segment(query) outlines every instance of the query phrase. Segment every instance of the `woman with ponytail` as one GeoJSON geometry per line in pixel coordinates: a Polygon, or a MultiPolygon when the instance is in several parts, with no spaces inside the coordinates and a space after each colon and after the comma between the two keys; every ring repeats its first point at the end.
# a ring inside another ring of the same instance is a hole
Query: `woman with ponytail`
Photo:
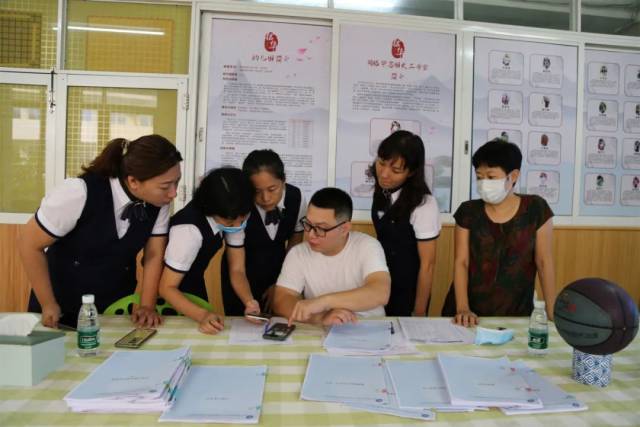
{"type": "Polygon", "coordinates": [[[98,157],[94,159],[79,177],[67,179],[44,198],[37,212],[23,228],[18,243],[20,253],[32,290],[29,305],[29,311],[42,313],[42,324],[56,328],[59,322],[75,326],[83,294],[94,294],[99,313],[115,301],[134,292],[136,288],[136,254],[144,248],[141,304],[134,309],[131,320],[139,326],[156,326],[162,321],[155,310],[158,286],[167,238],[170,211],[169,204],[176,197],[182,157],[173,144],[160,135],[147,135],[132,141],[117,139],[111,140],[98,157]]]}

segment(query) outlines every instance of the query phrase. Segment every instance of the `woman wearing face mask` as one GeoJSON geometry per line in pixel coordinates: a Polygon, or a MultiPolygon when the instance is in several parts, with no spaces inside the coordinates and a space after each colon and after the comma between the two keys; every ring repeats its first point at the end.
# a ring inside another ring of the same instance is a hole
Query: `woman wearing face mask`
{"type": "Polygon", "coordinates": [[[454,215],[456,222],[455,235],[454,283],[449,291],[443,309],[443,316],[455,316],[455,323],[467,326],[478,324],[478,316],[529,316],[533,308],[533,300],[536,272],[539,276],[548,316],[552,320],[555,297],[554,266],[552,256],[552,212],[545,200],[536,195],[522,195],[514,193],[515,184],[519,177],[522,158],[518,145],[495,139],[478,148],[472,159],[477,179],[477,190],[482,199],[463,202],[454,215]]]}
{"type": "MultiPolygon", "coordinates": [[[[233,245],[233,236],[244,229],[253,203],[254,189],[250,181],[240,169],[226,167],[213,170],[204,178],[195,192],[192,201],[172,217],[169,232],[169,241],[165,254],[165,266],[160,282],[160,295],[164,298],[179,312],[198,322],[200,333],[215,334],[223,330],[224,326],[222,317],[203,308],[190,301],[183,293],[188,293],[207,300],[207,294],[204,275],[210,261],[222,245],[223,236],[227,243],[233,245]]],[[[245,304],[245,312],[257,312],[261,309],[252,295],[245,277],[244,280],[232,280],[232,284],[237,295],[245,304]]],[[[231,265],[232,271],[238,267],[231,265]]]]}
{"type": "Polygon", "coordinates": [[[426,316],[432,284],[436,253],[436,242],[440,232],[439,212],[436,200],[431,193],[425,180],[425,149],[420,137],[410,132],[400,130],[393,133],[382,141],[378,149],[376,161],[371,168],[375,181],[375,188],[371,212],[378,239],[383,247],[387,264],[391,275],[391,293],[385,311],[388,316],[426,316]]]}
{"type": "Polygon", "coordinates": [[[279,275],[287,251],[303,239],[303,228],[299,221],[306,213],[306,201],[299,188],[285,182],[284,164],[277,153],[271,150],[254,150],[244,159],[242,170],[251,180],[255,188],[254,204],[245,231],[238,233],[237,246],[227,245],[221,269],[221,282],[225,315],[243,315],[245,306],[232,287],[234,274],[241,281],[245,276],[249,282],[253,294],[260,299],[263,311],[270,312],[275,283],[279,275]],[[232,264],[243,268],[238,271],[230,270],[232,264]],[[226,263],[225,258],[233,262],[226,263]]]}
{"type": "Polygon", "coordinates": [[[99,156],[95,158],[79,177],[67,179],[44,198],[37,212],[22,230],[18,245],[20,253],[33,289],[29,304],[29,311],[42,313],[42,322],[44,326],[57,327],[59,322],[75,327],[83,294],[94,294],[97,308],[100,313],[118,299],[133,293],[136,288],[136,254],[144,248],[144,265],[140,305],[133,310],[132,319],[138,326],[156,326],[162,322],[155,310],[158,281],[161,273],[170,213],[169,204],[176,196],[177,185],[181,177],[180,166],[181,156],[172,143],[160,135],[147,135],[132,141],[115,139],[108,143],[99,156]]]}

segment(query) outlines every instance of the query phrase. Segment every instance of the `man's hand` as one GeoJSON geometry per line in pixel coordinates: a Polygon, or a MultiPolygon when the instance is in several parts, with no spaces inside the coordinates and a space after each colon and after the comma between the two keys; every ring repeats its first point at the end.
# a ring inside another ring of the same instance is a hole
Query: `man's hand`
{"type": "Polygon", "coordinates": [[[162,317],[158,314],[155,308],[144,306],[137,306],[131,315],[131,319],[134,324],[138,327],[150,327],[154,328],[161,325],[163,321],[162,317]]]}
{"type": "Polygon", "coordinates": [[[313,315],[325,312],[330,308],[326,306],[325,299],[320,297],[310,299],[300,300],[296,303],[287,323],[291,326],[295,321],[302,322],[309,322],[313,315]]]}
{"type": "Polygon", "coordinates": [[[60,306],[56,303],[52,303],[54,304],[46,305],[42,306],[42,310],[41,321],[44,326],[54,328],[58,328],[58,322],[61,316],[61,311],[60,306]]]}
{"type": "Polygon", "coordinates": [[[201,319],[199,323],[198,330],[203,333],[206,334],[214,335],[224,330],[224,322],[221,316],[211,312],[207,312],[201,319]]]}
{"type": "Polygon", "coordinates": [[[459,310],[455,316],[453,320],[454,324],[461,325],[467,327],[471,327],[478,324],[478,316],[470,310],[459,310]]]}
{"type": "Polygon", "coordinates": [[[322,317],[322,326],[328,326],[337,325],[357,322],[357,315],[350,310],[346,309],[337,308],[329,311],[322,317]]]}

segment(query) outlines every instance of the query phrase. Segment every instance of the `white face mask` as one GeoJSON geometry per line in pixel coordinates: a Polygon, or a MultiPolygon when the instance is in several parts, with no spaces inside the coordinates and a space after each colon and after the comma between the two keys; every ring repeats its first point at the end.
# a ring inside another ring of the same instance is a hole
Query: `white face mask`
{"type": "Polygon", "coordinates": [[[511,188],[507,188],[507,184],[510,180],[507,178],[491,180],[487,179],[483,179],[477,180],[477,191],[484,202],[491,204],[499,204],[505,199],[511,188]]]}

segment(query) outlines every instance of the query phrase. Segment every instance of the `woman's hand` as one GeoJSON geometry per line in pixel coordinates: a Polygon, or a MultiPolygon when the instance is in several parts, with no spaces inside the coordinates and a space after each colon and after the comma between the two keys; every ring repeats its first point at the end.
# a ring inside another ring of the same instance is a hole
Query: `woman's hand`
{"type": "Polygon", "coordinates": [[[201,319],[199,322],[198,330],[203,333],[206,334],[214,335],[224,330],[224,321],[221,316],[211,312],[207,312],[201,319]]]}
{"type": "Polygon", "coordinates": [[[43,305],[42,308],[41,321],[44,326],[52,328],[58,328],[58,322],[61,316],[61,311],[60,307],[57,303],[53,303],[48,305],[43,305]]]}
{"type": "Polygon", "coordinates": [[[138,306],[131,315],[131,319],[133,323],[135,323],[137,327],[149,327],[154,328],[161,325],[163,321],[162,317],[158,314],[155,308],[144,306],[138,306]]]}
{"type": "Polygon", "coordinates": [[[469,327],[476,326],[478,323],[478,316],[471,311],[467,309],[468,310],[458,310],[453,320],[455,324],[464,326],[469,327]]]}

